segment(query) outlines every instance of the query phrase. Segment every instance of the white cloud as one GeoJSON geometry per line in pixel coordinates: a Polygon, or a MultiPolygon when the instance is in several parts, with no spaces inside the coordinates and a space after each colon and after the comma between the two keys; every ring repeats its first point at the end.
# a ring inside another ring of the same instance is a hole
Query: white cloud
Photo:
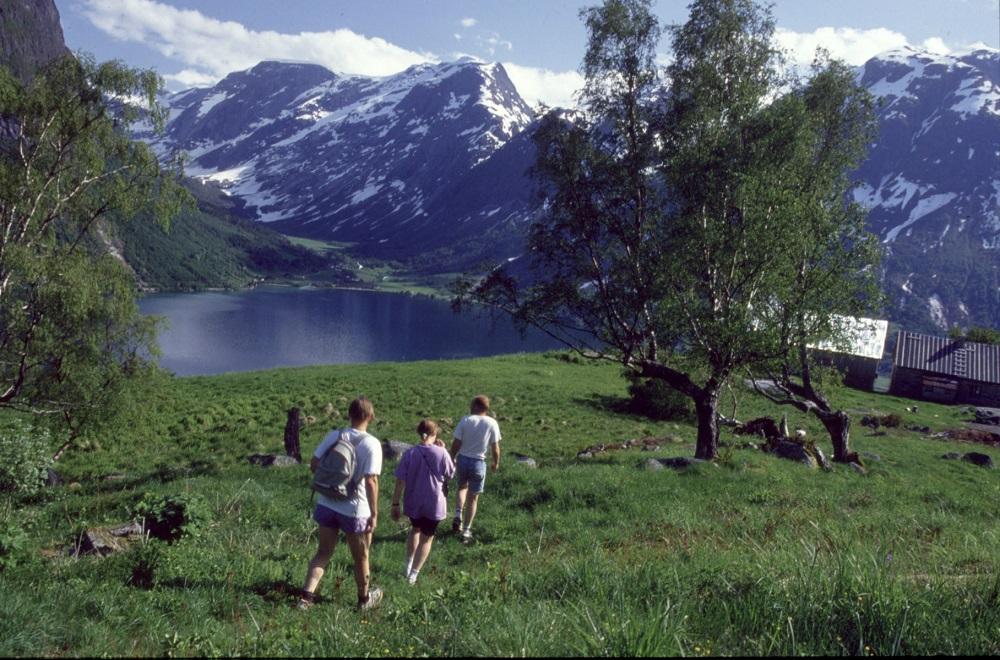
{"type": "Polygon", "coordinates": [[[178,83],[209,84],[233,71],[250,68],[262,60],[272,59],[312,62],[342,73],[382,76],[396,73],[414,64],[437,60],[433,55],[406,50],[379,38],[367,37],[346,29],[288,34],[271,31],[253,31],[236,22],[216,20],[195,10],[183,10],[152,0],[83,0],[82,11],[94,25],[116,39],[142,43],[190,67],[178,73],[166,75],[167,79],[178,83]]]}
{"type": "Polygon", "coordinates": [[[541,68],[527,67],[504,61],[503,66],[520,94],[529,104],[534,105],[541,102],[554,107],[574,108],[578,105],[574,96],[583,86],[584,79],[581,74],[575,71],[558,72],[541,68]]]}
{"type": "Polygon", "coordinates": [[[470,28],[475,26],[479,22],[474,18],[469,17],[461,19],[460,24],[465,28],[470,28]]]}
{"type": "Polygon", "coordinates": [[[832,57],[843,60],[851,65],[860,65],[879,53],[908,45],[906,37],[901,33],[884,28],[861,30],[850,28],[821,27],[812,32],[804,33],[796,32],[778,27],[775,31],[774,39],[779,47],[786,50],[793,65],[806,66],[813,61],[817,48],[821,47],[828,51],[832,57]]]}
{"type": "Polygon", "coordinates": [[[925,40],[922,44],[924,49],[932,53],[942,55],[946,55],[952,52],[942,39],[938,37],[933,37],[925,40]]]}
{"type": "Polygon", "coordinates": [[[168,83],[173,82],[182,88],[201,87],[210,87],[220,80],[218,75],[208,74],[191,69],[185,69],[177,73],[171,74],[165,74],[163,77],[168,83]]]}

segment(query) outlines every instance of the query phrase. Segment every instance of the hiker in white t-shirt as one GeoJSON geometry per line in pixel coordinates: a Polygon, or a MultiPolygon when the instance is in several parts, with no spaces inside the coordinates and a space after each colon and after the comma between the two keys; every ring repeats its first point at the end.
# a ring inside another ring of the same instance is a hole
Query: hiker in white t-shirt
{"type": "Polygon", "coordinates": [[[340,531],[344,532],[353,559],[359,609],[366,610],[376,606],[382,598],[382,590],[370,587],[369,552],[372,536],[377,524],[379,476],[382,468],[382,448],[378,439],[367,433],[367,427],[374,418],[373,405],[366,397],[359,397],[350,404],[351,427],[347,429],[333,429],[316,448],[309,468],[315,473],[321,459],[343,434],[355,447],[355,468],[352,483],[357,485],[353,496],[344,500],[336,500],[319,494],[313,517],[318,524],[319,548],[309,564],[306,580],[299,603],[299,608],[306,609],[313,603],[316,589],[337,545],[340,531]]]}
{"type": "Polygon", "coordinates": [[[486,474],[486,453],[490,454],[492,472],[499,470],[500,458],[499,443],[501,439],[500,429],[495,419],[489,416],[489,398],[482,394],[473,399],[470,408],[471,414],[463,418],[455,428],[451,454],[456,460],[457,489],[455,515],[452,526],[453,533],[461,530],[462,540],[467,541],[472,539],[471,527],[477,511],[478,498],[484,489],[486,474]]]}

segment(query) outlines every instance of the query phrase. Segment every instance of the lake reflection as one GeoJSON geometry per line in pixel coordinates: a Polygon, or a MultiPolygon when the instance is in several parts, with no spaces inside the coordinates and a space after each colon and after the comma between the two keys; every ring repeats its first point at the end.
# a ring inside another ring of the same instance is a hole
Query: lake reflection
{"type": "Polygon", "coordinates": [[[493,320],[482,315],[454,314],[446,302],[423,297],[363,291],[262,287],[246,292],[226,293],[152,294],[139,301],[141,312],[166,317],[168,325],[160,334],[161,366],[179,375],[202,375],[292,366],[478,357],[508,353],[545,350],[558,347],[557,343],[536,330],[522,336],[507,319],[493,320]]]}

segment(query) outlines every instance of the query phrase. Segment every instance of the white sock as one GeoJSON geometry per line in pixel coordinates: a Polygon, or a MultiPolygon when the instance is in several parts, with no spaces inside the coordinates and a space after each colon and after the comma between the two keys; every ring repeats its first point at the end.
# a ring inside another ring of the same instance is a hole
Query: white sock
{"type": "Polygon", "coordinates": [[[412,565],[414,560],[413,555],[407,558],[405,567],[404,574],[408,576],[412,573],[412,565]]]}
{"type": "Polygon", "coordinates": [[[411,583],[416,582],[417,579],[419,574],[419,570],[417,569],[411,569],[408,575],[408,578],[411,583]]]}

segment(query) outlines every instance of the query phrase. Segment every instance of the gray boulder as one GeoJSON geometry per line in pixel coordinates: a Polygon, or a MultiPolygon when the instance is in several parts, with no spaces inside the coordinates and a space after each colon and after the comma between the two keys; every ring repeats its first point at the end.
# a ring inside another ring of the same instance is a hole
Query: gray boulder
{"type": "Polygon", "coordinates": [[[876,462],[881,462],[881,457],[877,454],[869,452],[862,452],[861,455],[864,458],[869,461],[876,462]]]}
{"type": "Polygon", "coordinates": [[[514,453],[513,455],[515,459],[516,464],[523,466],[527,468],[537,468],[537,462],[532,458],[522,454],[514,453]]]}
{"type": "Polygon", "coordinates": [[[672,457],[668,458],[650,458],[639,466],[648,470],[657,471],[669,468],[677,470],[682,470],[697,464],[706,462],[705,460],[686,457],[672,457]]]}
{"type": "Polygon", "coordinates": [[[819,466],[824,470],[829,471],[833,469],[832,464],[820,448],[816,447],[814,448],[815,456],[819,466]]]}
{"type": "Polygon", "coordinates": [[[271,454],[254,454],[247,458],[249,463],[263,467],[291,467],[301,464],[298,460],[291,456],[271,454]]]}
{"type": "Polygon", "coordinates": [[[124,525],[87,529],[79,537],[76,544],[69,550],[69,554],[74,557],[87,556],[96,556],[103,557],[127,550],[132,542],[139,540],[145,534],[142,525],[135,520],[124,525]]]}
{"type": "Polygon", "coordinates": [[[975,415],[976,423],[987,425],[995,425],[1000,426],[1000,409],[994,408],[979,407],[975,409],[975,415]]]}
{"type": "Polygon", "coordinates": [[[386,440],[382,442],[383,459],[388,460],[398,461],[406,451],[414,446],[400,441],[392,440],[386,440]]]}
{"type": "Polygon", "coordinates": [[[994,462],[991,456],[982,453],[974,452],[968,452],[962,456],[962,460],[969,462],[975,465],[989,469],[994,469],[995,467],[994,462]]]}
{"type": "Polygon", "coordinates": [[[942,459],[949,460],[959,460],[962,458],[962,454],[955,452],[949,452],[941,456],[942,459]]]}
{"type": "Polygon", "coordinates": [[[802,445],[797,443],[784,441],[776,443],[772,446],[771,453],[783,459],[799,462],[812,469],[816,469],[819,465],[816,458],[802,445]]]}

